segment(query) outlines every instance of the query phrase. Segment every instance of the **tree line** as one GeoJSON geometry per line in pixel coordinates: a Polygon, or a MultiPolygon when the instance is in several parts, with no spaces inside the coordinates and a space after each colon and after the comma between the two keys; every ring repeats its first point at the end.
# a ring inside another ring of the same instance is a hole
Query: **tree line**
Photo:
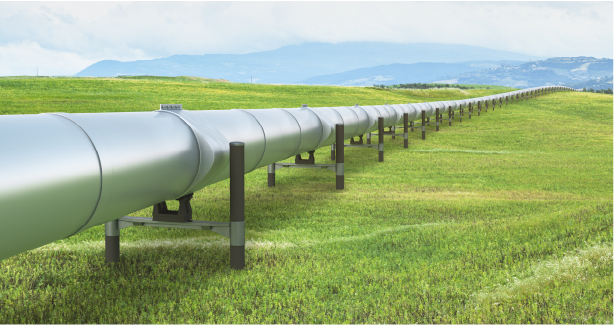
{"type": "Polygon", "coordinates": [[[583,88],[583,92],[603,93],[606,94],[613,94],[613,92],[612,88],[604,89],[595,90],[592,88],[586,89],[588,88],[583,88]]]}

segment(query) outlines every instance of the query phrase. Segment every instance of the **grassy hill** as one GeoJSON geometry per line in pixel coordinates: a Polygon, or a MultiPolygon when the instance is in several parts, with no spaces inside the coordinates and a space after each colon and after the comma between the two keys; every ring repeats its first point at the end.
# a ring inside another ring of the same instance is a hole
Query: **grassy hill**
{"type": "MultiPolygon", "coordinates": [[[[334,173],[322,170],[278,170],[276,188],[268,188],[265,167],[246,175],[247,268],[239,272],[229,269],[228,240],[212,232],[131,227],[122,230],[122,257],[116,265],[104,264],[104,226],[97,226],[79,234],[0,262],[0,323],[444,323],[603,323],[612,321],[612,162],[612,95],[588,93],[560,92],[513,104],[442,128],[439,132],[427,127],[427,140],[420,140],[420,132],[410,133],[410,148],[404,150],[402,137],[386,138],[385,162],[378,164],[376,150],[347,147],[345,156],[346,190],[336,192],[334,173]]],[[[0,78],[1,114],[35,113],[56,111],[81,112],[156,110],[159,103],[182,103],[186,109],[209,109],[295,107],[305,103],[314,106],[396,103],[479,96],[506,90],[383,90],[364,88],[230,84],[190,78],[98,79],[46,78],[32,79],[0,78]]],[[[196,192],[193,206],[196,220],[228,221],[228,180],[196,192]]],[[[316,162],[328,162],[328,147],[316,151],[316,162]]],[[[131,215],[150,216],[151,208],[131,215]]]]}
{"type": "Polygon", "coordinates": [[[90,112],[152,111],[159,108],[159,104],[168,103],[181,103],[186,110],[213,110],[243,108],[279,108],[300,107],[302,103],[313,107],[324,106],[352,106],[357,103],[364,105],[380,105],[386,102],[393,103],[421,102],[425,100],[442,100],[460,98],[478,97],[502,92],[509,88],[477,90],[470,92],[453,89],[430,90],[422,92],[384,91],[368,88],[319,86],[275,85],[217,82],[212,79],[192,77],[144,77],[98,78],[64,78],[8,77],[0,78],[0,114],[27,114],[49,112],[65,112],[69,113],[90,112]]]}

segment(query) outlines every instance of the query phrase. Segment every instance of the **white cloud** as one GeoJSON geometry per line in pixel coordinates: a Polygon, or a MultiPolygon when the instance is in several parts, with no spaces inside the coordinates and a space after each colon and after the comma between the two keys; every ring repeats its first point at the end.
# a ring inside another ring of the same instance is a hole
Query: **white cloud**
{"type": "Polygon", "coordinates": [[[0,49],[6,53],[30,53],[14,61],[1,60],[0,73],[32,74],[25,68],[36,65],[35,61],[46,62],[43,68],[65,75],[79,71],[94,61],[108,59],[125,61],[169,56],[175,54],[243,53],[275,49],[282,46],[306,42],[382,41],[399,43],[424,42],[464,44],[549,57],[558,56],[581,56],[612,57],[613,40],[612,2],[42,2],[0,2],[0,49]],[[57,61],[48,60],[41,56],[52,54],[57,61]]]}
{"type": "Polygon", "coordinates": [[[74,53],[70,52],[49,50],[42,48],[38,43],[34,42],[25,41],[20,43],[11,43],[4,45],[0,45],[0,75],[6,76],[25,75],[36,75],[38,70],[38,74],[43,76],[74,75],[82,69],[96,62],[95,60],[87,60],[74,53]]]}

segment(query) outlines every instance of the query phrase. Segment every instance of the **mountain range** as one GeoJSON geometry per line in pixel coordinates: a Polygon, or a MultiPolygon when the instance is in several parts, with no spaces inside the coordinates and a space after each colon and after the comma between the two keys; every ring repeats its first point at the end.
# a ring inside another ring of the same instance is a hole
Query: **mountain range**
{"type": "Polygon", "coordinates": [[[447,63],[424,62],[409,64],[404,64],[398,63],[358,69],[330,75],[318,76],[306,79],[300,82],[306,84],[329,85],[352,86],[371,86],[375,84],[390,85],[404,83],[422,83],[450,77],[467,72],[478,71],[503,65],[513,65],[525,63],[523,61],[471,61],[469,62],[447,63]]]}
{"type": "Polygon", "coordinates": [[[498,85],[519,88],[523,88],[550,85],[569,85],[571,88],[575,84],[595,79],[613,75],[613,59],[599,59],[592,57],[559,57],[516,65],[511,65],[505,64],[487,69],[463,73],[452,78],[447,83],[477,84],[498,85]]]}
{"type": "Polygon", "coordinates": [[[547,85],[564,85],[575,88],[584,88],[603,89],[612,88],[611,79],[613,72],[613,59],[599,59],[591,57],[560,57],[543,60],[526,62],[516,61],[478,61],[455,63],[426,63],[382,65],[374,67],[357,69],[335,74],[314,77],[304,80],[303,83],[310,84],[355,86],[390,85],[408,83],[478,84],[507,86],[517,88],[523,88],[547,85]]]}
{"type": "MultiPolygon", "coordinates": [[[[467,45],[424,43],[401,44],[376,42],[349,42],[336,44],[324,43],[306,43],[299,45],[286,46],[275,50],[241,54],[176,55],[165,58],[124,62],[109,60],[100,61],[79,72],[74,76],[114,77],[124,75],[190,76],[225,79],[234,82],[283,83],[303,83],[313,77],[334,74],[364,68],[394,64],[411,64],[421,62],[438,62],[442,63],[475,62],[468,64],[490,64],[476,61],[525,61],[541,59],[540,57],[467,45]]],[[[451,67],[454,73],[466,72],[466,65],[451,67]]]]}

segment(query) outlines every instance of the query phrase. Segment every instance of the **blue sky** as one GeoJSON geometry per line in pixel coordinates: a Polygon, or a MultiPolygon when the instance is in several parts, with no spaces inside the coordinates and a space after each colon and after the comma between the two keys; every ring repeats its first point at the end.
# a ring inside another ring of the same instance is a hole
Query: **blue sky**
{"type": "Polygon", "coordinates": [[[548,57],[565,56],[588,56],[613,58],[613,2],[381,2],[251,2],[0,2],[0,75],[35,75],[37,65],[41,75],[72,75],[93,63],[106,59],[125,61],[164,57],[176,54],[237,54],[274,49],[283,46],[308,42],[323,42],[376,41],[402,43],[426,42],[464,44],[548,57]]]}

